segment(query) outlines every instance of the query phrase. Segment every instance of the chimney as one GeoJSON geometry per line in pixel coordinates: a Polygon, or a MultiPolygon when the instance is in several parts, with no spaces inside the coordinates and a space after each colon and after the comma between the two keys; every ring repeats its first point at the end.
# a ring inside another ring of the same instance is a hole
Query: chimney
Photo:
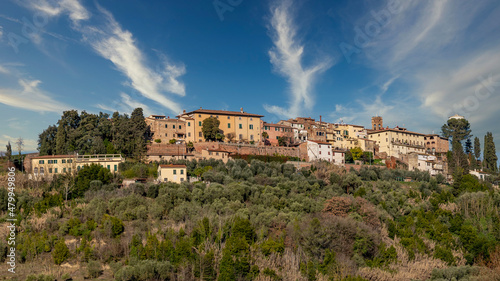
{"type": "Polygon", "coordinates": [[[185,108],[183,111],[184,115],[186,112],[185,108]]]}
{"type": "Polygon", "coordinates": [[[322,116],[320,114],[319,118],[320,116],[320,126],[322,123],[322,116]]]}
{"type": "Polygon", "coordinates": [[[200,111],[202,109],[201,105],[200,107],[200,111]]]}
{"type": "Polygon", "coordinates": [[[241,113],[243,113],[243,107],[241,107],[240,110],[241,113]]]}

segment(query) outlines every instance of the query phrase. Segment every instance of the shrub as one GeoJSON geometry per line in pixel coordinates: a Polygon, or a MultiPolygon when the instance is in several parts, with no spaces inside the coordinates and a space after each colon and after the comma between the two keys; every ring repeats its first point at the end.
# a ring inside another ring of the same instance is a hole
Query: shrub
{"type": "Polygon", "coordinates": [[[28,275],[26,279],[26,281],[54,281],[55,279],[53,275],[49,275],[42,274],[38,275],[28,275]]]}
{"type": "Polygon", "coordinates": [[[121,234],[124,230],[124,226],[122,221],[121,220],[117,218],[112,216],[106,215],[106,217],[103,224],[103,227],[108,236],[112,237],[116,237],[121,234]]]}
{"type": "Polygon", "coordinates": [[[63,237],[55,246],[53,251],[52,254],[53,259],[55,264],[59,265],[61,264],[69,258],[69,250],[65,243],[65,241],[63,237]]]}
{"type": "Polygon", "coordinates": [[[89,261],[87,265],[87,269],[88,277],[91,278],[98,278],[102,273],[102,267],[100,262],[99,261],[91,260],[93,261],[89,261]]]}

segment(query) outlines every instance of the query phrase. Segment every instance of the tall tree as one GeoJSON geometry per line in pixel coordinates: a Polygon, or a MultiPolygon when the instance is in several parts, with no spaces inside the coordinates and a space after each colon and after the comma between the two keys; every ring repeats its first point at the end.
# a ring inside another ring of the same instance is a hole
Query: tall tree
{"type": "Polygon", "coordinates": [[[467,155],[468,155],[473,152],[472,142],[470,138],[467,138],[467,139],[465,143],[465,151],[467,155]]]}
{"type": "Polygon", "coordinates": [[[492,133],[491,132],[487,132],[485,136],[484,143],[483,164],[483,168],[487,171],[492,173],[496,173],[498,171],[497,166],[497,164],[498,158],[496,154],[496,150],[494,142],[492,133]]]}
{"type": "Polygon", "coordinates": [[[478,137],[475,137],[474,142],[474,152],[475,158],[479,160],[481,156],[481,154],[480,141],[478,137]]]}
{"type": "Polygon", "coordinates": [[[452,118],[447,121],[447,123],[442,126],[442,132],[443,136],[451,140],[452,146],[452,150],[448,154],[448,159],[449,171],[455,176],[459,170],[461,175],[462,174],[468,173],[469,167],[468,158],[464,151],[462,144],[462,141],[471,137],[471,133],[470,124],[466,119],[456,119],[452,118]]]}
{"type": "Polygon", "coordinates": [[[150,131],[150,127],[146,124],[142,108],[137,108],[132,112],[130,120],[131,126],[133,130],[133,152],[132,152],[135,157],[140,158],[145,155],[147,148],[147,143],[149,140],[151,134],[150,131]]]}
{"type": "Polygon", "coordinates": [[[21,156],[21,154],[24,148],[24,144],[25,142],[23,138],[21,137],[20,136],[16,142],[16,147],[18,151],[18,155],[21,156]]]}
{"type": "Polygon", "coordinates": [[[58,128],[56,138],[56,154],[67,154],[73,152],[77,150],[77,146],[76,142],[79,138],[79,134],[78,129],[80,122],[80,117],[77,110],[68,110],[70,111],[65,111],[58,122],[58,128]]]}
{"type": "Polygon", "coordinates": [[[40,155],[41,156],[48,155],[52,155],[56,154],[56,145],[57,127],[53,125],[51,125],[45,130],[41,133],[39,135],[38,144],[38,148],[40,155]]]}
{"type": "Polygon", "coordinates": [[[468,120],[464,119],[452,119],[454,118],[447,120],[447,123],[442,126],[442,132],[443,136],[452,140],[456,140],[460,142],[464,140],[469,138],[471,133],[470,124],[468,120]]]}
{"type": "Polygon", "coordinates": [[[12,149],[10,141],[9,141],[7,145],[6,146],[6,156],[9,162],[11,160],[12,156],[12,149]]]}

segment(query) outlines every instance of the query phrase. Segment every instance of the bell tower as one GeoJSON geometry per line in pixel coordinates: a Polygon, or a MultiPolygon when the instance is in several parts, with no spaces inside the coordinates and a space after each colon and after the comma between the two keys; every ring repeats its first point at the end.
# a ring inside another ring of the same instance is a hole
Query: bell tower
{"type": "Polygon", "coordinates": [[[372,130],[379,130],[383,129],[383,118],[379,116],[375,116],[371,118],[372,124],[372,130]]]}

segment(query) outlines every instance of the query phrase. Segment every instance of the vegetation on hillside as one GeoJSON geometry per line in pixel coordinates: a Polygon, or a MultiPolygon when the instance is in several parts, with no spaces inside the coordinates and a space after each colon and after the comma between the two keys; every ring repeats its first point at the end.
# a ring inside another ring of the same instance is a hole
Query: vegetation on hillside
{"type": "MultiPolygon", "coordinates": [[[[478,181],[474,176],[464,175],[452,185],[445,185],[444,177],[431,177],[429,173],[364,167],[359,171],[347,171],[329,163],[320,162],[307,169],[297,170],[291,165],[274,162],[267,163],[254,159],[249,163],[243,160],[230,161],[226,164],[213,160],[179,162],[187,165],[189,175],[203,180],[198,182],[133,184],[126,188],[120,186],[121,176],[108,175],[97,166],[84,167],[75,177],[61,176],[50,182],[26,182],[26,188],[17,189],[17,216],[20,227],[17,235],[18,267],[18,280],[62,280],[100,277],[104,279],[128,280],[495,280],[500,275],[500,193],[491,183],[478,181]],[[411,177],[414,182],[402,183],[395,179],[411,177]],[[72,189],[66,202],[66,189],[72,189]]],[[[123,173],[134,173],[153,178],[156,164],[127,162],[119,167],[123,173]]],[[[7,195],[3,187],[0,191],[0,203],[2,222],[6,219],[7,195]]],[[[3,236],[0,243],[0,256],[3,262],[6,256],[6,241],[3,236]]]]}

